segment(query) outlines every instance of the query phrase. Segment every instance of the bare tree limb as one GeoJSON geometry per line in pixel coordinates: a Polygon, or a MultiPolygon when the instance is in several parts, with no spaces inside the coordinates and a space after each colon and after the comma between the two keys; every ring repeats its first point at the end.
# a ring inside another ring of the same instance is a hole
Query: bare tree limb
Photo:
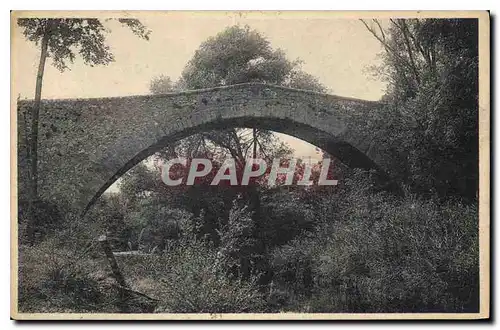
{"type": "Polygon", "coordinates": [[[389,20],[394,24],[394,25],[400,29],[403,35],[404,42],[406,47],[409,58],[410,64],[410,66],[413,72],[417,84],[420,84],[420,79],[413,52],[409,39],[408,34],[409,31],[404,19],[400,19],[396,21],[392,19],[389,20]],[[401,25],[398,24],[400,21],[401,25]]]}

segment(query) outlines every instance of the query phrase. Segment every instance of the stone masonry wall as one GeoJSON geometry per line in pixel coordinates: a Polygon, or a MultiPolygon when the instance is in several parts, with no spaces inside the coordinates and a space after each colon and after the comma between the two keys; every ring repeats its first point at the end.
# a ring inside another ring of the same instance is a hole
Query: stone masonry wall
{"type": "MultiPolygon", "coordinates": [[[[243,84],[203,90],[191,91],[173,94],[106,98],[59,100],[43,100],[40,115],[39,146],[39,189],[41,197],[77,212],[83,212],[84,208],[124,172],[165,144],[207,129],[247,126],[273,130],[295,136],[316,145],[335,155],[347,164],[355,167],[376,168],[376,155],[365,155],[366,150],[371,150],[369,134],[358,123],[363,114],[380,106],[378,103],[261,84],[243,84]]],[[[18,132],[19,142],[18,155],[19,199],[23,199],[25,193],[27,166],[24,122],[29,122],[29,111],[33,101],[19,101],[18,106],[18,132]]]]}

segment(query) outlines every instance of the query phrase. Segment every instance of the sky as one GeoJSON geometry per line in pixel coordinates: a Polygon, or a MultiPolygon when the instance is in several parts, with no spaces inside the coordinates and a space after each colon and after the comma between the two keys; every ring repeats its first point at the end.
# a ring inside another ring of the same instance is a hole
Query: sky
{"type": "MultiPolygon", "coordinates": [[[[369,100],[378,100],[383,95],[385,83],[369,74],[369,67],[380,62],[378,55],[383,49],[358,19],[346,19],[330,16],[326,13],[313,13],[283,12],[279,13],[195,12],[157,12],[135,16],[152,31],[149,42],[138,38],[126,28],[115,22],[106,23],[110,30],[107,41],[115,57],[115,62],[102,67],[87,67],[78,57],[68,70],[61,73],[47,61],[41,98],[81,98],[138,95],[148,94],[149,80],[163,73],[175,80],[179,77],[183,68],[203,41],[232,25],[248,25],[268,39],[273,48],[281,48],[291,60],[299,58],[303,61],[302,69],[316,77],[327,87],[330,94],[369,100]]],[[[15,92],[21,99],[34,97],[35,81],[39,58],[39,49],[32,43],[25,40],[17,26],[13,25],[13,35],[14,86],[15,92]]],[[[295,150],[295,156],[301,158],[320,157],[315,147],[305,142],[292,137],[280,134],[280,138],[295,150]]]]}

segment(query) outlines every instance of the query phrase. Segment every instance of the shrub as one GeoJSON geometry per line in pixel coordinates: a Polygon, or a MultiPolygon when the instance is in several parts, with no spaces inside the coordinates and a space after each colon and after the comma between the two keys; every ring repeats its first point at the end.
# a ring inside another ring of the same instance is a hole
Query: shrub
{"type": "Polygon", "coordinates": [[[19,252],[19,309],[23,312],[81,312],[98,311],[102,308],[109,310],[109,306],[105,306],[105,296],[96,280],[89,275],[89,269],[96,269],[95,262],[88,260],[78,260],[78,255],[70,250],[61,247],[55,239],[49,239],[36,246],[22,247],[19,252]]]}
{"type": "Polygon", "coordinates": [[[53,313],[124,312],[140,312],[152,311],[153,304],[149,301],[137,296],[127,295],[116,287],[115,280],[110,276],[109,267],[97,244],[78,248],[66,246],[55,238],[50,238],[36,246],[22,247],[19,252],[19,268],[18,307],[21,312],[53,313]],[[92,254],[98,255],[100,258],[91,258],[92,254]]]}
{"type": "Polygon", "coordinates": [[[128,245],[134,249],[144,250],[148,252],[152,251],[153,249],[162,251],[169,247],[168,243],[172,240],[180,239],[182,229],[187,227],[188,223],[192,222],[192,214],[186,211],[178,209],[174,209],[157,204],[152,201],[147,201],[141,204],[142,208],[127,215],[126,222],[128,227],[133,228],[131,237],[128,245]]]}
{"type": "Polygon", "coordinates": [[[159,279],[162,287],[156,296],[161,300],[157,312],[185,313],[239,313],[264,311],[264,301],[256,286],[252,281],[230,280],[219,267],[219,261],[215,251],[210,250],[203,244],[180,248],[168,257],[168,265],[159,279]]]}
{"type": "Polygon", "coordinates": [[[358,184],[347,185],[342,194],[331,201],[325,200],[323,229],[324,237],[322,247],[314,257],[315,296],[310,302],[312,310],[320,312],[471,312],[478,310],[478,215],[476,206],[450,202],[444,204],[429,200],[422,200],[413,195],[408,195],[402,200],[383,194],[370,194],[368,188],[358,184]],[[332,213],[332,204],[338,212],[332,213]]]}
{"type": "MultiPolygon", "coordinates": [[[[57,205],[47,201],[41,200],[37,200],[33,202],[32,208],[33,216],[35,220],[32,224],[33,228],[31,228],[33,235],[34,241],[41,241],[44,237],[53,233],[60,227],[64,219],[57,205]]],[[[29,202],[25,200],[19,200],[18,205],[18,221],[20,237],[19,243],[22,244],[26,243],[30,239],[25,235],[27,234],[28,220],[28,214],[29,202]]]]}
{"type": "Polygon", "coordinates": [[[313,246],[316,242],[313,239],[307,238],[305,239],[297,239],[290,242],[286,245],[274,249],[271,255],[271,265],[273,273],[273,280],[280,287],[285,287],[297,294],[301,294],[310,295],[313,283],[312,273],[313,255],[314,255],[313,246]]]}
{"type": "Polygon", "coordinates": [[[258,234],[261,240],[270,248],[282,245],[293,239],[302,233],[313,230],[315,225],[314,211],[312,206],[304,202],[304,198],[298,192],[291,192],[281,189],[276,189],[262,197],[260,213],[262,217],[259,222],[258,234]]]}
{"type": "Polygon", "coordinates": [[[252,214],[246,205],[242,207],[235,203],[229,213],[229,221],[226,230],[221,236],[221,243],[219,249],[219,254],[224,268],[232,277],[248,279],[251,273],[255,273],[255,266],[257,261],[262,258],[261,252],[261,247],[255,236],[255,223],[252,218],[252,214]]]}

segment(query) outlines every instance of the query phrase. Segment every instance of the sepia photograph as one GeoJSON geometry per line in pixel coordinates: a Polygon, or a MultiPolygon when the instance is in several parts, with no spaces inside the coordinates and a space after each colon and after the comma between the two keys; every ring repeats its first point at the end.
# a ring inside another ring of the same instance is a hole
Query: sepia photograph
{"type": "Polygon", "coordinates": [[[490,317],[490,22],[488,11],[359,11],[11,11],[11,318],[17,320],[113,319],[128,320],[199,320],[486,319],[490,317]]]}

